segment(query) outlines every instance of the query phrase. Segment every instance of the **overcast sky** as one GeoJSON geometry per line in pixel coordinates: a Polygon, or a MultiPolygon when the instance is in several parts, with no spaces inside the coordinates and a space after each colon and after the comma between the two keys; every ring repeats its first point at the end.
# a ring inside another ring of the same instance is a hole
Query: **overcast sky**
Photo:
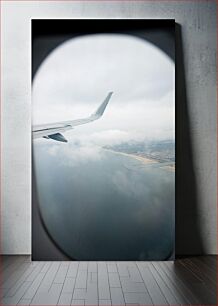
{"type": "Polygon", "coordinates": [[[54,122],[85,117],[93,113],[106,96],[109,91],[113,91],[114,93],[102,118],[92,123],[77,127],[73,130],[65,133],[65,137],[70,140],[80,141],[85,143],[92,142],[99,145],[112,144],[133,140],[138,141],[152,139],[174,139],[175,133],[175,71],[174,62],[158,48],[144,40],[128,35],[108,34],[90,35],[72,39],[61,45],[52,52],[41,65],[34,79],[33,86],[33,124],[54,122]]]}

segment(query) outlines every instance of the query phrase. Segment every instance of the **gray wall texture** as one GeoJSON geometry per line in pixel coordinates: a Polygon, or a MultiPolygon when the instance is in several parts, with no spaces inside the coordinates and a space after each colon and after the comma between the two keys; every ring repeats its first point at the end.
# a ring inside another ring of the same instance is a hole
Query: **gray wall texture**
{"type": "Polygon", "coordinates": [[[31,250],[31,18],[123,18],[174,19],[180,26],[177,35],[177,80],[178,84],[177,107],[177,151],[178,157],[177,186],[178,192],[177,201],[178,205],[177,209],[176,250],[177,254],[194,254],[198,253],[217,254],[217,205],[216,192],[217,188],[216,173],[217,168],[216,107],[216,48],[217,44],[216,23],[216,1],[191,1],[80,1],[53,1],[46,2],[2,1],[2,27],[1,31],[2,39],[1,53],[2,57],[1,73],[2,77],[2,101],[1,105],[2,129],[2,159],[1,250],[2,254],[30,254],[31,250]]]}

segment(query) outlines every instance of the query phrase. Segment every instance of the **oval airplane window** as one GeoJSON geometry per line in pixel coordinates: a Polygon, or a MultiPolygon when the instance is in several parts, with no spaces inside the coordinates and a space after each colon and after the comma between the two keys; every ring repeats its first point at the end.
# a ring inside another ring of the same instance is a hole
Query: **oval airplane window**
{"type": "Polygon", "coordinates": [[[173,164],[175,160],[175,63],[161,50],[144,40],[129,35],[111,34],[97,34],[78,37],[70,40],[57,47],[44,61],[38,70],[33,83],[33,125],[47,125],[47,129],[54,129],[53,137],[48,137],[48,133],[42,135],[38,127],[38,134],[43,136],[33,140],[33,152],[40,213],[47,231],[60,249],[72,259],[85,260],[164,260],[172,254],[174,243],[175,170],[173,164]],[[67,122],[56,130],[52,123],[67,122]],[[109,94],[108,103],[103,103],[109,94]]]}

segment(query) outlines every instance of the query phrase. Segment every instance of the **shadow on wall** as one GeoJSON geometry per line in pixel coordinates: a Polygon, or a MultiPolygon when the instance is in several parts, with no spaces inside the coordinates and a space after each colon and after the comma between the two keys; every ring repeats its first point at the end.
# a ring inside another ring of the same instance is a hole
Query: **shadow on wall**
{"type": "Polygon", "coordinates": [[[185,255],[204,254],[204,248],[201,234],[197,193],[196,177],[194,169],[193,148],[192,137],[190,127],[189,109],[188,108],[189,102],[187,97],[186,84],[183,47],[182,38],[182,30],[180,25],[176,24],[175,42],[176,44],[176,236],[176,245],[175,249],[177,258],[180,255],[185,255]]]}

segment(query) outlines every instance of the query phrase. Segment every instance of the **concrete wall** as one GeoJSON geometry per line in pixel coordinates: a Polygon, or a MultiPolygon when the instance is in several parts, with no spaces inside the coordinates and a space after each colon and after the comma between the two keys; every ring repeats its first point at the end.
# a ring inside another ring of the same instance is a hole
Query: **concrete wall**
{"type": "MultiPolygon", "coordinates": [[[[2,101],[1,105],[2,127],[2,173],[1,236],[1,251],[5,254],[28,254],[31,250],[31,55],[30,51],[31,39],[30,18],[143,18],[162,19],[173,18],[181,25],[182,43],[179,48],[183,47],[187,111],[189,119],[189,128],[192,152],[193,166],[193,174],[195,178],[197,206],[195,210],[189,210],[189,202],[184,203],[184,209],[178,209],[183,213],[176,217],[179,225],[178,235],[179,245],[178,252],[183,254],[200,252],[193,242],[195,237],[188,243],[192,229],[193,220],[198,220],[200,234],[203,245],[202,252],[213,254],[217,254],[217,233],[216,224],[217,220],[216,179],[216,149],[217,145],[216,140],[216,1],[131,1],[111,1],[82,1],[52,2],[2,1],[2,63],[1,67],[2,75],[2,101]]],[[[179,151],[180,157],[180,166],[182,169],[182,153],[185,142],[179,151]]],[[[183,187],[183,193],[187,193],[186,199],[188,199],[190,190],[183,187]]],[[[184,162],[189,158],[186,151],[186,158],[184,162]]],[[[181,176],[179,182],[183,184],[181,176]]]]}

